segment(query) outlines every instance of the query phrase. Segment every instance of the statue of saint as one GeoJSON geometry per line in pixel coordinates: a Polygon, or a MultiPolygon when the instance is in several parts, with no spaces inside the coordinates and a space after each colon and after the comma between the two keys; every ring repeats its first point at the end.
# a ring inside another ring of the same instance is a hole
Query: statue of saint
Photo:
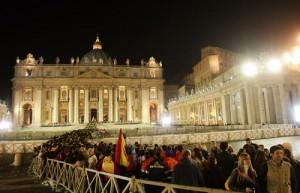
{"type": "Polygon", "coordinates": [[[130,59],[128,58],[126,58],[125,64],[128,65],[130,65],[130,59]]]}
{"type": "Polygon", "coordinates": [[[60,59],[57,55],[56,60],[56,64],[59,64],[60,60],[60,59]]]}
{"type": "Polygon", "coordinates": [[[79,57],[76,57],[76,64],[79,64],[80,60],[79,57]]]}
{"type": "Polygon", "coordinates": [[[117,65],[117,59],[115,57],[113,60],[113,65],[117,65]]]}
{"type": "Polygon", "coordinates": [[[75,59],[74,59],[72,56],[70,60],[71,64],[74,64],[75,59]]]}
{"type": "Polygon", "coordinates": [[[16,64],[19,64],[20,62],[20,60],[18,56],[16,59],[16,64]]]}
{"type": "Polygon", "coordinates": [[[42,56],[39,58],[39,64],[43,64],[44,60],[42,56]]]}

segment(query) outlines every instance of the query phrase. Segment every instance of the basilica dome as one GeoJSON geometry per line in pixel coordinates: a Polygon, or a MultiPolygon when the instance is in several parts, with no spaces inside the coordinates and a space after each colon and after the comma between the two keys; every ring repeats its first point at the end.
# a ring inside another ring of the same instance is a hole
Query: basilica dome
{"type": "Polygon", "coordinates": [[[96,40],[93,45],[93,49],[87,53],[81,58],[80,63],[81,64],[92,64],[90,63],[97,65],[112,65],[112,60],[110,56],[102,50],[102,46],[98,36],[97,36],[96,40]]]}

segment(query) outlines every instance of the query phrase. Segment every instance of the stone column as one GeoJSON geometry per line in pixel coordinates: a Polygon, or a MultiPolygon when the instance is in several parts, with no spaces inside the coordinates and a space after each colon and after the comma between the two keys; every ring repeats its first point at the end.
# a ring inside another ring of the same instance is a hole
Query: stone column
{"type": "Polygon", "coordinates": [[[247,106],[247,116],[248,124],[255,124],[255,113],[253,109],[254,109],[253,99],[253,95],[252,92],[251,87],[247,86],[245,88],[246,108],[247,106]]]}
{"type": "Polygon", "coordinates": [[[21,98],[21,89],[17,87],[13,87],[13,106],[12,104],[13,108],[13,123],[14,127],[18,127],[21,126],[22,123],[20,123],[21,116],[23,116],[22,113],[22,107],[20,105],[20,101],[22,101],[21,98]]]}
{"type": "Polygon", "coordinates": [[[99,92],[98,97],[99,95],[98,102],[98,120],[99,122],[103,122],[103,92],[102,88],[99,88],[99,92]]]}
{"type": "Polygon", "coordinates": [[[85,100],[84,109],[84,122],[85,124],[89,123],[89,89],[85,89],[85,95],[84,102],[85,100]]]}
{"type": "Polygon", "coordinates": [[[157,117],[157,121],[161,122],[162,117],[164,110],[164,95],[163,88],[158,88],[158,107],[157,112],[158,110],[157,117]]]}
{"type": "Polygon", "coordinates": [[[128,122],[132,121],[132,92],[130,87],[127,87],[127,120],[128,122]]]}
{"type": "Polygon", "coordinates": [[[73,111],[73,91],[72,93],[73,89],[69,89],[69,94],[68,109],[68,121],[69,123],[73,123],[73,116],[74,118],[73,111]]]}
{"type": "Polygon", "coordinates": [[[52,119],[52,123],[58,123],[58,110],[59,106],[58,108],[59,104],[59,92],[58,88],[54,88],[53,95],[53,106],[52,119]]]}
{"type": "Polygon", "coordinates": [[[271,122],[270,109],[269,104],[270,106],[269,99],[269,92],[267,88],[263,88],[264,93],[263,97],[264,96],[265,109],[266,113],[266,122],[270,124],[271,122]]]}
{"type": "Polygon", "coordinates": [[[245,96],[244,89],[242,89],[239,91],[240,99],[241,110],[240,108],[241,113],[240,111],[241,120],[240,120],[243,125],[247,124],[247,117],[246,115],[247,111],[245,101],[245,96]]]}
{"type": "Polygon", "coordinates": [[[211,100],[212,104],[212,110],[214,113],[213,112],[214,119],[213,120],[213,124],[216,124],[217,122],[216,108],[216,100],[215,102],[216,99],[215,98],[211,100]]]}
{"type": "Polygon", "coordinates": [[[113,120],[113,100],[112,93],[113,95],[112,90],[112,88],[109,88],[109,117],[108,118],[109,122],[112,122],[113,120]]]}
{"type": "Polygon", "coordinates": [[[34,88],[34,95],[33,93],[34,99],[34,107],[33,112],[34,110],[33,114],[34,112],[33,122],[34,126],[39,127],[41,124],[41,112],[42,114],[41,110],[42,94],[42,88],[38,87],[36,88],[34,88]]]}
{"type": "Polygon", "coordinates": [[[113,104],[114,108],[114,122],[118,122],[119,120],[119,114],[118,99],[118,87],[115,87],[114,90],[114,106],[113,104]]]}
{"type": "Polygon", "coordinates": [[[299,106],[300,102],[300,84],[298,84],[297,87],[297,100],[296,101],[299,106]]]}
{"type": "Polygon", "coordinates": [[[79,92],[78,88],[75,88],[74,91],[74,124],[79,124],[79,92]]]}
{"type": "Polygon", "coordinates": [[[287,95],[283,84],[280,84],[279,87],[279,93],[280,97],[281,107],[282,111],[281,109],[283,122],[285,124],[289,123],[288,122],[288,110],[287,95]]]}
{"type": "Polygon", "coordinates": [[[205,119],[205,125],[209,125],[209,118],[208,105],[207,101],[205,101],[204,104],[205,119]]]}
{"type": "Polygon", "coordinates": [[[278,124],[283,123],[281,110],[280,99],[279,90],[277,85],[273,85],[272,87],[273,93],[273,98],[275,109],[276,119],[276,123],[278,124]]]}
{"type": "Polygon", "coordinates": [[[230,99],[230,110],[231,116],[230,114],[231,118],[231,124],[236,124],[237,122],[237,116],[236,116],[237,114],[236,109],[236,105],[234,99],[235,101],[234,95],[232,94],[229,95],[230,99]]]}
{"type": "Polygon", "coordinates": [[[150,123],[149,110],[149,88],[142,88],[142,97],[141,95],[142,101],[142,122],[145,123],[150,123]]]}
{"type": "Polygon", "coordinates": [[[263,95],[262,91],[262,88],[259,84],[258,87],[258,98],[259,110],[261,123],[266,123],[266,115],[265,104],[263,95]]]}
{"type": "Polygon", "coordinates": [[[223,94],[221,98],[222,112],[222,116],[223,124],[226,125],[230,123],[231,123],[230,118],[230,101],[229,96],[224,94],[224,96],[223,94]]]}

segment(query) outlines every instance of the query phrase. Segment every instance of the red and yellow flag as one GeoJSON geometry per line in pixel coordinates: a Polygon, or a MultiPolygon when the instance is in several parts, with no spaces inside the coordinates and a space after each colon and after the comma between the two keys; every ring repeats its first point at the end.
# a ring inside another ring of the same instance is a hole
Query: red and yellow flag
{"type": "Polygon", "coordinates": [[[119,165],[121,165],[127,167],[129,166],[128,155],[127,157],[126,148],[126,143],[122,133],[122,131],[120,128],[119,133],[119,134],[115,150],[115,163],[119,165]]]}

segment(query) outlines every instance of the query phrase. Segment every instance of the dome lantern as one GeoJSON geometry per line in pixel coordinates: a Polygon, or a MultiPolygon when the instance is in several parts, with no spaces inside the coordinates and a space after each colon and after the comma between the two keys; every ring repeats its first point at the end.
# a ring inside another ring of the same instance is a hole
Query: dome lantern
{"type": "Polygon", "coordinates": [[[98,49],[102,49],[101,40],[100,42],[99,37],[97,33],[96,39],[93,45],[93,50],[98,49]]]}

